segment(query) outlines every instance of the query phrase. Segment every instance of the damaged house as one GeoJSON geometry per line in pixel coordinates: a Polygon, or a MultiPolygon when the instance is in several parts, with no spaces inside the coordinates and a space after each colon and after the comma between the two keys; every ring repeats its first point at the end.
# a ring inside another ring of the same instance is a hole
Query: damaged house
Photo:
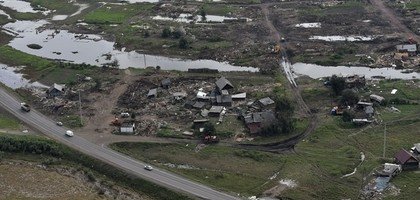
{"type": "Polygon", "coordinates": [[[222,90],[226,90],[233,89],[234,87],[232,83],[224,77],[221,77],[221,78],[217,80],[215,84],[216,84],[217,89],[221,92],[222,90]]]}
{"type": "Polygon", "coordinates": [[[65,91],[64,86],[65,85],[62,85],[54,83],[53,86],[50,87],[46,92],[49,98],[50,97],[55,97],[63,95],[65,91]]]}
{"type": "Polygon", "coordinates": [[[417,54],[417,45],[415,44],[405,44],[401,45],[397,45],[396,48],[398,53],[406,53],[410,56],[416,56],[417,54]]]}
{"type": "Polygon", "coordinates": [[[263,111],[265,112],[261,112],[251,113],[244,116],[244,121],[246,126],[251,134],[256,134],[262,131],[263,129],[264,128],[269,126],[273,124],[276,120],[276,118],[273,111],[263,111]]]}

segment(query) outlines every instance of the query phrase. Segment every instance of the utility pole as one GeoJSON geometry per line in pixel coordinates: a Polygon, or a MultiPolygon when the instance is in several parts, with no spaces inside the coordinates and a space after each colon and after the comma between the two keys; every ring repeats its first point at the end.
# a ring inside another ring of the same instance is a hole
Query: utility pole
{"type": "Polygon", "coordinates": [[[386,122],[384,125],[384,136],[383,151],[383,158],[385,158],[386,144],[386,122]]]}
{"type": "Polygon", "coordinates": [[[78,90],[79,96],[79,110],[80,120],[80,124],[83,125],[82,116],[81,100],[81,98],[80,89],[78,90]]]}
{"type": "Polygon", "coordinates": [[[144,58],[144,68],[148,67],[147,66],[146,61],[146,56],[147,55],[143,54],[144,58]]]}

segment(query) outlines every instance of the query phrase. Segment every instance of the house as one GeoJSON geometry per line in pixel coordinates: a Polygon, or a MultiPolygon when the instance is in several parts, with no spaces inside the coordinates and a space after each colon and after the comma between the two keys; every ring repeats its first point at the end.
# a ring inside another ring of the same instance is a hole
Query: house
{"type": "Polygon", "coordinates": [[[149,91],[147,95],[148,98],[157,98],[157,88],[156,88],[149,90],[149,91]]]}
{"type": "Polygon", "coordinates": [[[417,143],[413,145],[415,146],[411,148],[411,150],[415,156],[416,155],[419,156],[420,154],[420,143],[417,143]]]}
{"type": "Polygon", "coordinates": [[[385,163],[383,167],[384,167],[383,170],[378,173],[379,176],[392,177],[396,175],[397,173],[401,172],[402,168],[401,165],[390,163],[385,163]]]}
{"type": "Polygon", "coordinates": [[[417,52],[417,45],[415,44],[404,44],[402,45],[398,45],[396,46],[397,52],[402,53],[408,53],[409,56],[416,56],[417,52]]]}
{"type": "Polygon", "coordinates": [[[171,84],[171,80],[168,78],[167,78],[161,81],[161,87],[165,89],[169,89],[169,88],[171,84]]]}
{"type": "Polygon", "coordinates": [[[404,149],[401,149],[395,156],[395,162],[398,164],[402,165],[402,169],[404,170],[411,169],[418,169],[419,167],[419,160],[416,158],[409,152],[404,149]]]}
{"type": "Polygon", "coordinates": [[[49,97],[53,97],[60,96],[65,92],[64,85],[61,85],[54,83],[52,87],[49,88],[46,92],[49,97]]]}
{"type": "Polygon", "coordinates": [[[234,88],[230,81],[225,78],[226,77],[221,77],[221,78],[217,80],[215,84],[216,84],[217,89],[221,92],[223,90],[233,89],[234,88]]]}
{"type": "Polygon", "coordinates": [[[240,93],[232,95],[232,99],[235,100],[245,100],[246,98],[246,93],[240,93]]]}
{"type": "Polygon", "coordinates": [[[216,98],[216,104],[219,106],[223,106],[228,107],[232,106],[232,99],[231,95],[217,95],[216,98]]]}
{"type": "Polygon", "coordinates": [[[276,120],[276,118],[273,111],[266,111],[262,112],[258,112],[249,114],[244,116],[244,121],[246,125],[246,126],[251,134],[255,134],[261,132],[263,128],[267,127],[273,124],[276,120]]]}
{"type": "Polygon", "coordinates": [[[274,108],[275,104],[275,102],[269,97],[265,97],[267,98],[263,98],[259,100],[258,101],[258,102],[261,108],[267,109],[272,108],[274,108]]]}
{"type": "Polygon", "coordinates": [[[383,97],[378,95],[372,94],[371,96],[370,94],[370,99],[372,102],[375,101],[379,103],[381,103],[386,99],[383,97]]]}
{"type": "Polygon", "coordinates": [[[211,116],[216,117],[220,116],[220,115],[225,108],[222,106],[212,106],[209,111],[208,115],[211,116]]]}
{"type": "Polygon", "coordinates": [[[120,132],[123,133],[134,133],[135,128],[135,124],[134,123],[124,122],[126,123],[122,123],[120,127],[120,132]]]}

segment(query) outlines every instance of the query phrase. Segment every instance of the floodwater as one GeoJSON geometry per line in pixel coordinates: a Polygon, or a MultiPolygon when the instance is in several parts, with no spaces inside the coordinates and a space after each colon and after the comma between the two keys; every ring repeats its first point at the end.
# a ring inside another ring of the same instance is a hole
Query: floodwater
{"type": "Polygon", "coordinates": [[[257,72],[259,68],[234,66],[224,62],[219,62],[212,60],[187,60],[158,56],[142,54],[134,51],[128,52],[121,50],[114,49],[114,42],[103,40],[99,35],[85,34],[78,34],[70,33],[66,30],[62,30],[58,31],[52,30],[37,31],[38,28],[47,23],[46,21],[39,21],[35,22],[29,21],[17,21],[17,22],[6,24],[3,28],[18,35],[19,36],[15,38],[8,44],[12,47],[23,52],[46,58],[67,61],[77,63],[83,63],[100,66],[114,61],[118,62],[120,68],[124,69],[130,67],[139,68],[143,68],[147,66],[159,66],[165,70],[173,70],[186,71],[190,68],[203,68],[216,69],[220,71],[246,71],[257,72]],[[26,46],[29,44],[37,44],[42,46],[42,49],[32,49],[26,46]]]}
{"type": "Polygon", "coordinates": [[[296,24],[295,27],[304,28],[321,28],[321,23],[317,22],[315,23],[304,23],[296,24]]]}
{"type": "Polygon", "coordinates": [[[48,88],[48,87],[38,82],[31,82],[23,77],[23,75],[15,71],[19,69],[19,68],[8,67],[7,65],[1,64],[0,65],[0,82],[13,89],[21,88],[25,87],[26,88],[33,87],[48,88]]]}
{"type": "Polygon", "coordinates": [[[364,75],[366,79],[371,79],[377,76],[381,76],[387,79],[414,79],[420,77],[420,73],[414,72],[409,73],[405,73],[401,70],[397,70],[392,68],[376,68],[362,67],[332,66],[322,66],[314,64],[298,63],[294,63],[292,67],[293,72],[298,75],[306,75],[310,77],[316,79],[331,76],[335,74],[344,76],[353,75],[364,75]]]}
{"type": "Polygon", "coordinates": [[[42,11],[34,10],[34,9],[30,4],[30,2],[19,0],[0,0],[0,5],[7,7],[18,12],[25,13],[34,13],[41,12],[46,15],[49,11],[42,11]]]}
{"type": "Polygon", "coordinates": [[[371,41],[375,39],[375,37],[373,36],[312,36],[308,39],[313,40],[322,40],[331,42],[340,41],[347,41],[351,42],[360,41],[371,41]]]}
{"type": "Polygon", "coordinates": [[[125,0],[129,3],[146,3],[144,2],[151,3],[156,3],[160,1],[158,0],[125,0]]]}
{"type": "MultiPolygon", "coordinates": [[[[153,20],[176,21],[174,22],[193,23],[191,22],[203,23],[221,23],[225,21],[223,20],[237,20],[238,18],[222,16],[214,15],[206,15],[205,19],[204,21],[200,15],[194,16],[190,14],[183,13],[176,17],[177,18],[161,16],[160,15],[152,17],[153,20]]],[[[247,21],[251,21],[251,19],[246,18],[247,21]]]]}
{"type": "Polygon", "coordinates": [[[56,21],[64,20],[69,16],[67,15],[54,15],[51,20],[56,21]]]}

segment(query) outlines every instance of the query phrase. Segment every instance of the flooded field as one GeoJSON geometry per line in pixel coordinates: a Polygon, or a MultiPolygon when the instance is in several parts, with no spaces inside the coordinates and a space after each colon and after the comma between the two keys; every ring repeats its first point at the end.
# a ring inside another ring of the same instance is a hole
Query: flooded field
{"type": "Polygon", "coordinates": [[[322,66],[314,64],[296,63],[292,65],[293,72],[298,75],[306,75],[314,79],[331,76],[335,74],[338,75],[348,76],[349,75],[363,75],[369,79],[377,77],[382,77],[388,79],[414,79],[420,77],[420,73],[414,72],[408,73],[404,73],[404,71],[391,68],[380,68],[358,67],[336,66],[322,66]]]}
{"type": "Polygon", "coordinates": [[[17,68],[9,67],[3,64],[0,64],[0,82],[13,89],[21,88],[25,87],[26,88],[33,87],[48,88],[48,87],[38,82],[30,82],[30,80],[23,78],[23,74],[21,74],[15,71],[19,69],[17,68]]]}

